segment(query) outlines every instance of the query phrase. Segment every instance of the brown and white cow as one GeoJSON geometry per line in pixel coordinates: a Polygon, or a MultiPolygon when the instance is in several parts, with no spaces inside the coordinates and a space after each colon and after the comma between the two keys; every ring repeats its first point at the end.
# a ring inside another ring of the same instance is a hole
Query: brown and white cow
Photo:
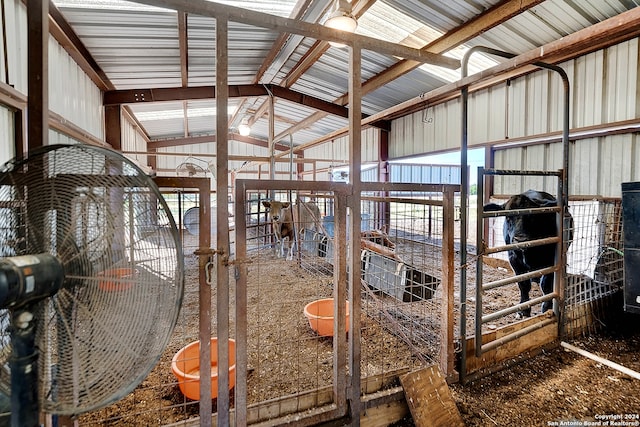
{"type": "Polygon", "coordinates": [[[291,202],[269,201],[262,201],[262,204],[267,208],[273,231],[276,237],[279,247],[276,247],[276,255],[279,257],[284,257],[284,239],[288,238],[287,245],[288,245],[287,260],[293,260],[293,244],[295,236],[294,226],[291,206],[291,202]]]}

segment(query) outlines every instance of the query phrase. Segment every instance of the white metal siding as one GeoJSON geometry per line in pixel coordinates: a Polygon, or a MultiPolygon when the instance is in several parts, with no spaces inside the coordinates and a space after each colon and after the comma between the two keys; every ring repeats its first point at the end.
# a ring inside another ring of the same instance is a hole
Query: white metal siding
{"type": "MultiPolygon", "coordinates": [[[[4,61],[0,65],[0,81],[12,85],[17,90],[25,94],[27,93],[27,23],[27,17],[26,6],[21,0],[9,0],[4,2],[6,17],[6,26],[7,48],[9,68],[9,82],[6,81],[6,71],[4,61]]],[[[3,43],[0,43],[0,50],[3,59],[5,56],[3,43]]]]}
{"type": "Polygon", "coordinates": [[[424,154],[430,152],[456,149],[460,147],[461,134],[460,101],[458,97],[457,99],[430,107],[425,110],[416,112],[393,121],[389,141],[389,153],[390,159],[424,154]]]}
{"type": "MultiPolygon", "coordinates": [[[[569,195],[596,195],[608,197],[621,197],[621,182],[640,181],[640,171],[637,167],[640,161],[640,139],[637,134],[625,134],[579,140],[570,144],[569,195]]],[[[554,143],[535,146],[519,147],[496,151],[495,156],[495,165],[496,169],[521,170],[541,170],[554,171],[562,168],[562,143],[554,143]]],[[[506,176],[508,177],[495,177],[495,194],[515,194],[528,189],[538,189],[557,194],[557,181],[551,178],[506,176]]]]}
{"type": "MultiPolygon", "coordinates": [[[[141,134],[138,126],[125,119],[121,121],[122,125],[122,134],[121,147],[123,152],[147,152],[147,145],[145,139],[141,134]]],[[[148,166],[149,164],[147,154],[126,154],[127,157],[134,160],[140,165],[148,166]]]]}
{"type": "Polygon", "coordinates": [[[14,115],[13,111],[0,105],[0,165],[15,157],[14,142],[14,115]]]}
{"type": "Polygon", "coordinates": [[[72,144],[77,144],[81,142],[65,134],[55,131],[57,130],[50,129],[48,135],[48,140],[49,138],[48,145],[65,144],[65,145],[72,144]]]}
{"type": "MultiPolygon", "coordinates": [[[[473,93],[469,98],[469,146],[510,138],[535,137],[562,130],[564,92],[561,79],[554,71],[540,70],[504,84],[473,93]]],[[[638,38],[593,53],[559,65],[568,73],[571,91],[570,124],[571,129],[600,125],[637,118],[640,110],[638,93],[638,38]]],[[[620,196],[620,182],[640,179],[640,173],[635,172],[640,149],[637,145],[638,136],[627,134],[583,140],[572,143],[570,158],[570,194],[620,196]]],[[[438,106],[434,106],[393,121],[390,139],[390,158],[399,158],[441,151],[459,149],[461,124],[458,99],[438,106]]],[[[562,148],[560,143],[544,143],[538,146],[524,146],[498,150],[495,155],[495,167],[499,169],[556,171],[562,167],[562,148]]],[[[511,194],[532,188],[558,193],[556,181],[550,177],[495,177],[495,194],[511,194]]]]}
{"type": "Polygon", "coordinates": [[[63,47],[56,42],[54,38],[49,37],[49,107],[51,111],[59,114],[70,122],[92,134],[99,139],[104,139],[102,93],[93,83],[90,79],[68,54],[63,47]]]}

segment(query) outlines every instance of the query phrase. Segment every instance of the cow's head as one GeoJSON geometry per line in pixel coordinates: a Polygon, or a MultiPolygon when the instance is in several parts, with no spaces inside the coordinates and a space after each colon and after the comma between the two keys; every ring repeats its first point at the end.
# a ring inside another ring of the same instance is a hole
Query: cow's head
{"type": "Polygon", "coordinates": [[[280,218],[284,218],[284,214],[282,211],[289,208],[291,202],[267,201],[263,201],[262,203],[268,210],[269,216],[272,220],[277,222],[280,218]]]}
{"type": "MultiPolygon", "coordinates": [[[[505,217],[504,230],[504,235],[506,243],[517,243],[555,235],[556,231],[555,213],[547,214],[529,214],[509,215],[505,217]]],[[[546,193],[529,191],[526,193],[511,196],[508,201],[501,205],[495,203],[491,203],[484,206],[484,211],[510,210],[549,207],[558,205],[556,199],[546,193]]]]}

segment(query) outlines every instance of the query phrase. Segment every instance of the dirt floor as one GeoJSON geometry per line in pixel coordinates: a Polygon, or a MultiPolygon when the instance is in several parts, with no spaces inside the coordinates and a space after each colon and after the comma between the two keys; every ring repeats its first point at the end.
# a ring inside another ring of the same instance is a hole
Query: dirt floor
{"type": "MultiPolygon", "coordinates": [[[[633,425],[640,425],[640,382],[601,364],[556,346],[530,359],[518,361],[506,369],[464,385],[454,383],[451,388],[454,399],[466,426],[633,425]],[[636,424],[614,424],[620,421],[636,424]],[[560,421],[573,421],[567,425],[560,421]],[[588,424],[599,421],[603,424],[588,424]]],[[[198,403],[187,399],[182,395],[170,371],[171,358],[183,346],[198,336],[198,272],[195,257],[187,256],[186,286],[181,318],[173,338],[158,365],[136,391],[119,402],[104,409],[81,417],[79,425],[151,426],[178,422],[198,415],[198,403]]],[[[278,316],[278,325],[292,325],[292,331],[302,345],[313,345],[316,358],[331,357],[331,339],[310,339],[311,334],[305,319],[300,314],[305,301],[312,297],[332,295],[330,286],[322,283],[311,285],[318,275],[301,269],[290,273],[298,278],[299,288],[287,288],[288,293],[302,295],[293,310],[274,310],[269,316],[278,316]]],[[[640,323],[638,317],[626,317],[623,323],[627,328],[610,328],[605,335],[570,341],[575,345],[640,372],[640,328],[629,327],[640,323]]],[[[264,373],[283,368],[264,362],[252,363],[250,347],[249,403],[296,392],[295,387],[323,386],[330,377],[331,364],[295,362],[299,378],[309,377],[310,384],[270,384],[264,373]]],[[[411,355],[408,346],[399,338],[370,320],[362,318],[367,330],[365,338],[372,351],[363,350],[367,358],[362,367],[363,373],[370,369],[374,375],[378,364],[389,372],[397,367],[417,368],[421,362],[411,355]]],[[[283,275],[282,260],[273,260],[271,268],[278,277],[283,275]]],[[[281,290],[275,289],[273,295],[261,294],[260,298],[276,299],[285,297],[281,290]]],[[[415,421],[408,417],[394,426],[413,426],[415,421]]],[[[512,293],[505,298],[514,298],[512,293]]]]}
{"type": "MultiPolygon", "coordinates": [[[[451,387],[453,396],[466,426],[540,426],[563,425],[579,426],[594,425],[640,425],[640,381],[602,364],[563,348],[558,347],[467,385],[456,384],[451,387]]],[[[604,335],[572,342],[572,344],[636,371],[640,371],[640,334],[628,332],[624,334],[604,335]]],[[[632,323],[639,319],[629,318],[632,323]]]]}

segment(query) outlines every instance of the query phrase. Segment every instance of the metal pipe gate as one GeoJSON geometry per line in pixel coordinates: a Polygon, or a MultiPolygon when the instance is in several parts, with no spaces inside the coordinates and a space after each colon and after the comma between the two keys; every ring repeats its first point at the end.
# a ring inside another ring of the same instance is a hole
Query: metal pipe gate
{"type": "Polygon", "coordinates": [[[514,171],[487,169],[480,167],[478,171],[478,185],[477,208],[478,215],[477,228],[476,293],[475,338],[475,349],[476,357],[501,345],[519,338],[533,331],[555,322],[561,318],[563,294],[561,283],[566,267],[563,239],[564,233],[563,208],[560,202],[556,207],[540,208],[531,208],[488,212],[484,212],[483,206],[484,196],[484,175],[513,175],[556,176],[558,180],[557,193],[561,195],[564,175],[563,171],[514,171]],[[488,248],[486,244],[484,223],[486,219],[504,216],[531,215],[543,214],[552,212],[556,213],[556,225],[558,232],[557,236],[488,248]],[[522,249],[549,244],[556,243],[555,265],[545,268],[487,283],[483,283],[483,256],[494,253],[517,249],[522,249]],[[525,280],[542,276],[554,272],[554,287],[553,292],[487,315],[483,314],[483,295],[485,291],[498,288],[525,280]],[[539,322],[490,342],[486,344],[482,344],[482,325],[549,300],[553,300],[553,311],[556,317],[543,319],[539,322]]]}

